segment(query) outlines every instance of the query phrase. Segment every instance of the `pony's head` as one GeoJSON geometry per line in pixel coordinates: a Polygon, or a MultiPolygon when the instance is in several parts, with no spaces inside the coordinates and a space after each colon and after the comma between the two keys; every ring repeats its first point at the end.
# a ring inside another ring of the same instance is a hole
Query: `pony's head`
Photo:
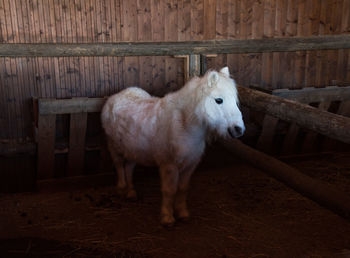
{"type": "Polygon", "coordinates": [[[235,138],[242,136],[245,130],[242,114],[238,106],[239,103],[237,94],[237,90],[235,82],[230,76],[228,67],[224,67],[219,72],[215,71],[208,71],[201,79],[201,87],[203,94],[201,99],[196,109],[196,114],[206,125],[211,131],[215,131],[220,135],[226,137],[228,135],[235,138]]]}

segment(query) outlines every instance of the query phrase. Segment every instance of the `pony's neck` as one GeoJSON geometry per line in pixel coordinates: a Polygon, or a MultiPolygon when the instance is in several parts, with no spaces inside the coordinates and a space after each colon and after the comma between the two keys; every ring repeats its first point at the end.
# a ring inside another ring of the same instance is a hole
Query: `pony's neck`
{"type": "Polygon", "coordinates": [[[195,77],[189,81],[179,90],[175,92],[169,94],[165,96],[167,103],[171,103],[169,108],[180,110],[183,117],[185,121],[185,126],[190,130],[202,131],[204,138],[207,131],[205,126],[201,120],[201,119],[197,117],[195,111],[198,105],[203,98],[204,93],[201,86],[202,81],[200,77],[195,77]]]}
{"type": "Polygon", "coordinates": [[[201,80],[202,79],[198,77],[194,77],[189,81],[179,90],[171,94],[172,95],[172,101],[176,106],[178,109],[182,109],[187,111],[188,112],[192,112],[194,113],[196,107],[199,103],[202,98],[203,93],[200,87],[201,80]]]}

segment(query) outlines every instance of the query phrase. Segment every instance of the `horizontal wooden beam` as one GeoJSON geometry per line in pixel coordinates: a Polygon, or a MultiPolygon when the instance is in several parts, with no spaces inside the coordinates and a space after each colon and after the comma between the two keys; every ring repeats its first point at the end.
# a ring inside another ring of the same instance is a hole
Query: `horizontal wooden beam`
{"type": "Polygon", "coordinates": [[[307,88],[292,90],[287,89],[283,89],[273,90],[272,93],[273,95],[293,100],[303,103],[313,103],[331,101],[345,101],[350,100],[350,86],[346,87],[330,86],[329,87],[319,88],[307,87],[307,88]]]}
{"type": "Polygon", "coordinates": [[[350,143],[350,118],[328,112],[303,104],[290,100],[268,94],[240,86],[238,86],[240,100],[243,105],[267,114],[281,119],[288,122],[293,122],[300,126],[314,131],[332,138],[346,143],[350,143]]]}
{"type": "Polygon", "coordinates": [[[350,220],[350,199],[349,195],[326,183],[314,178],[312,178],[302,173],[296,169],[268,155],[258,151],[244,144],[238,140],[232,140],[221,140],[221,143],[230,151],[235,155],[271,176],[282,182],[293,189],[321,205],[331,210],[337,214],[349,220],[350,220]]]}
{"type": "Polygon", "coordinates": [[[62,57],[85,56],[169,56],[178,55],[201,54],[205,55],[212,54],[245,53],[274,52],[282,52],[310,50],[345,49],[350,48],[350,35],[328,35],[326,36],[298,37],[284,38],[266,38],[262,39],[226,40],[191,41],[175,42],[130,42],[108,43],[40,43],[34,44],[30,43],[20,44],[15,43],[7,44],[0,44],[0,57],[62,57]]]}
{"type": "Polygon", "coordinates": [[[36,144],[31,142],[19,143],[10,142],[6,143],[0,143],[0,156],[14,156],[20,154],[29,154],[27,153],[34,154],[36,151],[36,144]]]}
{"type": "Polygon", "coordinates": [[[100,112],[104,103],[106,102],[106,98],[74,98],[72,99],[38,99],[38,109],[39,115],[65,114],[81,113],[88,112],[100,112]]]}

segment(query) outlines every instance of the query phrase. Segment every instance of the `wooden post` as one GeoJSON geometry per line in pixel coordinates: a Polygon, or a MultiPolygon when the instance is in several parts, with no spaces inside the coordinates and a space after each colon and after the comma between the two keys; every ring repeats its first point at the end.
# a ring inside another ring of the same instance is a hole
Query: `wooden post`
{"type": "Polygon", "coordinates": [[[199,76],[201,73],[201,60],[200,55],[190,55],[189,58],[189,78],[196,77],[194,76],[199,76]]]}
{"type": "Polygon", "coordinates": [[[303,174],[296,169],[268,155],[258,151],[244,144],[238,140],[232,140],[222,140],[221,142],[227,149],[240,158],[245,160],[255,167],[262,170],[265,173],[277,179],[298,192],[339,215],[349,220],[350,218],[350,197],[346,194],[326,183],[303,174]]]}
{"type": "Polygon", "coordinates": [[[207,69],[207,65],[206,58],[212,58],[217,56],[217,54],[211,54],[209,55],[177,55],[173,57],[180,58],[184,58],[184,81],[186,82],[191,78],[194,76],[204,75],[207,69]]]}

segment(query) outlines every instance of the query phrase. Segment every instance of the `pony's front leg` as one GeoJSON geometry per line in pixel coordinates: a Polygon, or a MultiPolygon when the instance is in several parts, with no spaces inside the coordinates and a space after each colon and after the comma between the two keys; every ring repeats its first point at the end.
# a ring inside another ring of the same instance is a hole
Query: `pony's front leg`
{"type": "Polygon", "coordinates": [[[190,214],[187,207],[187,197],[189,186],[190,179],[195,169],[197,164],[193,166],[180,172],[179,176],[178,187],[176,195],[175,204],[175,212],[179,220],[186,221],[190,218],[190,214]]]}
{"type": "Polygon", "coordinates": [[[173,166],[166,166],[160,168],[161,185],[162,195],[161,218],[161,224],[165,226],[171,226],[173,225],[175,221],[174,216],[174,208],[173,210],[174,204],[174,200],[178,185],[178,182],[179,172],[177,168],[173,166]]]}

